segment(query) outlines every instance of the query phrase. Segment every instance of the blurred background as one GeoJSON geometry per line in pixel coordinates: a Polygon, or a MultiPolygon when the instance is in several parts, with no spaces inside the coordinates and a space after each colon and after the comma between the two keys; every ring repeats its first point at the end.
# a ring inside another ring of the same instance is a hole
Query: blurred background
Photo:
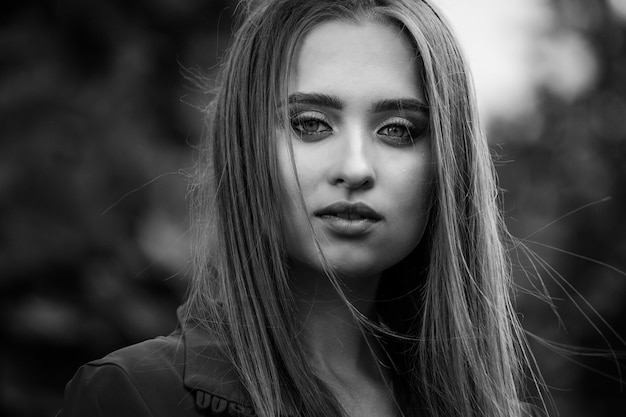
{"type": "MultiPolygon", "coordinates": [[[[194,106],[204,99],[185,77],[188,70],[199,70],[212,77],[229,41],[236,2],[231,0],[160,0],[127,2],[119,0],[4,1],[0,18],[0,359],[0,414],[15,417],[53,416],[61,406],[64,386],[81,364],[123,346],[172,331],[176,323],[175,310],[185,292],[188,264],[186,177],[201,130],[201,116],[194,106]]],[[[626,395],[623,381],[626,322],[626,98],[626,0],[438,0],[460,36],[474,72],[482,116],[497,160],[506,218],[510,231],[533,251],[528,253],[520,246],[512,250],[520,318],[533,337],[531,343],[557,408],[563,416],[626,416],[626,395]],[[579,348],[578,354],[547,348],[543,340],[579,348]],[[551,300],[528,294],[541,288],[540,273],[551,300]]]]}

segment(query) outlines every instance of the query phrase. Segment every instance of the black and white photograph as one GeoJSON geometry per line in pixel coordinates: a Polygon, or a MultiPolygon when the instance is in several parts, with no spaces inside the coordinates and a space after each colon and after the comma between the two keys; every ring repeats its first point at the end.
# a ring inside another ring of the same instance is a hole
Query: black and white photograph
{"type": "Polygon", "coordinates": [[[626,0],[23,0],[8,0],[0,16],[0,415],[11,417],[624,417],[626,408],[626,0]]]}

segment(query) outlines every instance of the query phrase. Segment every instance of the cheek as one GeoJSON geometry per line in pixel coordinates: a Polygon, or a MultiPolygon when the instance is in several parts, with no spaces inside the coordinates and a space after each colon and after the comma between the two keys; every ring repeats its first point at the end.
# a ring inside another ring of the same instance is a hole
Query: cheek
{"type": "Polygon", "coordinates": [[[278,140],[278,147],[277,151],[278,161],[278,165],[283,195],[282,196],[283,215],[286,217],[292,217],[296,209],[300,207],[301,195],[300,189],[298,184],[301,180],[300,175],[297,175],[294,166],[299,166],[295,150],[292,158],[290,143],[290,138],[284,133],[279,135],[278,140]]]}
{"type": "Polygon", "coordinates": [[[293,157],[291,154],[288,139],[282,141],[279,151],[279,165],[281,178],[286,198],[291,200],[289,205],[294,205],[294,201],[297,201],[296,205],[300,208],[302,199],[307,202],[319,184],[322,176],[320,164],[323,159],[315,151],[300,149],[299,143],[293,143],[293,157]]]}
{"type": "Polygon", "coordinates": [[[403,234],[408,241],[415,241],[414,244],[417,245],[429,220],[430,210],[432,202],[432,193],[433,189],[432,178],[432,165],[430,162],[430,155],[427,153],[412,163],[406,165],[406,169],[396,171],[394,192],[394,196],[391,197],[398,212],[398,222],[395,226],[399,234],[403,234]]]}
{"type": "MultiPolygon", "coordinates": [[[[306,220],[305,212],[302,206],[302,198],[304,191],[300,192],[299,181],[302,187],[302,180],[301,175],[296,174],[292,160],[288,138],[280,138],[278,153],[278,161],[282,192],[281,200],[282,216],[284,223],[284,229],[283,233],[288,247],[295,242],[303,239],[304,224],[306,220]]],[[[294,155],[295,166],[299,166],[296,155],[294,155]]]]}

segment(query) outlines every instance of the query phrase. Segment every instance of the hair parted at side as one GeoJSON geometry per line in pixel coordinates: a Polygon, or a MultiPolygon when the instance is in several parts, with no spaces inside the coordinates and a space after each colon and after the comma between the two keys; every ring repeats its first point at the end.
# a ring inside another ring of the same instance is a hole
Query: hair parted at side
{"type": "Polygon", "coordinates": [[[225,354],[238,372],[258,415],[272,417],[283,415],[315,417],[341,415],[341,407],[324,384],[308,368],[301,345],[293,336],[299,330],[287,270],[280,214],[283,195],[277,163],[276,133],[288,125],[285,104],[290,71],[300,42],[312,28],[328,20],[373,21],[397,26],[414,45],[417,65],[421,65],[424,87],[429,109],[435,183],[429,225],[419,247],[392,272],[379,292],[381,311],[398,374],[393,388],[406,416],[459,416],[510,417],[523,415],[520,401],[522,334],[511,305],[509,263],[502,243],[506,236],[499,213],[495,175],[486,141],[480,129],[468,69],[448,24],[428,0],[268,0],[239,5],[245,13],[222,66],[214,99],[208,110],[206,139],[201,147],[192,189],[193,275],[186,305],[187,317],[222,340],[225,354]],[[393,308],[386,308],[385,301],[393,298],[393,308]]]}

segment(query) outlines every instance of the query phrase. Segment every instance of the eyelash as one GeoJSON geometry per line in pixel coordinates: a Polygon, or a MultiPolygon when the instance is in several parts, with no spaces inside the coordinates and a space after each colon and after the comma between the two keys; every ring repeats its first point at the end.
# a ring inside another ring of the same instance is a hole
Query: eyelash
{"type": "Polygon", "coordinates": [[[306,138],[310,140],[314,140],[322,136],[330,134],[333,130],[330,122],[322,113],[307,111],[296,114],[290,117],[290,122],[292,130],[302,139],[306,138]],[[319,124],[325,126],[324,130],[317,132],[305,132],[303,128],[303,124],[310,121],[321,123],[319,124]]]}
{"type": "MultiPolygon", "coordinates": [[[[393,146],[407,146],[413,144],[425,133],[428,128],[428,122],[417,124],[403,118],[396,117],[386,120],[375,128],[376,134],[384,141],[393,146]],[[381,133],[382,129],[396,128],[398,127],[404,129],[407,135],[397,136],[386,133],[381,133]]],[[[321,139],[329,135],[334,131],[331,123],[324,114],[313,111],[305,111],[294,114],[290,118],[291,128],[300,139],[306,141],[313,141],[321,139]],[[315,131],[309,132],[305,131],[303,125],[308,122],[315,122],[319,123],[315,131]],[[318,132],[319,128],[324,129],[318,132]]]]}
{"type": "Polygon", "coordinates": [[[400,146],[409,145],[415,143],[426,131],[428,127],[426,122],[423,126],[419,126],[412,122],[406,119],[398,117],[386,120],[376,128],[377,135],[384,137],[384,140],[393,145],[400,146]],[[402,135],[400,137],[388,134],[380,133],[383,129],[395,128],[400,127],[404,129],[407,136],[402,135]]]}

